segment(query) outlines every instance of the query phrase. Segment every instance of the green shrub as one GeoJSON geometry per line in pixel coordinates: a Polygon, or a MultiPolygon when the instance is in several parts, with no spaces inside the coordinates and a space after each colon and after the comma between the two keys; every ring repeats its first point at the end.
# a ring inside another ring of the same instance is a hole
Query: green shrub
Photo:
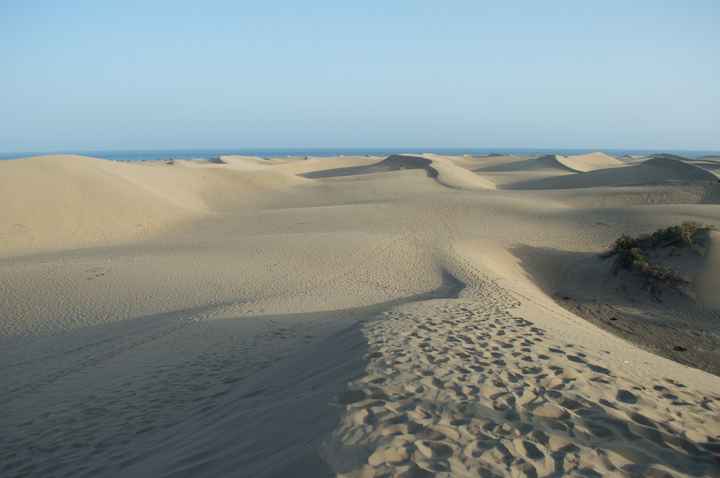
{"type": "Polygon", "coordinates": [[[712,226],[704,225],[694,222],[684,222],[684,223],[655,231],[651,234],[640,235],[636,238],[627,235],[623,235],[616,240],[608,251],[603,253],[601,257],[606,258],[614,257],[613,268],[613,273],[617,274],[622,270],[631,271],[644,278],[646,286],[657,299],[663,286],[674,288],[679,288],[688,284],[688,281],[683,278],[670,268],[657,264],[653,264],[650,259],[652,253],[664,248],[671,247],[678,249],[683,248],[689,248],[696,250],[702,236],[708,231],[713,230],[712,226]]]}
{"type": "Polygon", "coordinates": [[[684,222],[684,223],[655,231],[650,237],[650,242],[653,247],[665,247],[669,246],[684,247],[694,247],[698,234],[711,230],[711,226],[705,226],[695,222],[684,222]]]}

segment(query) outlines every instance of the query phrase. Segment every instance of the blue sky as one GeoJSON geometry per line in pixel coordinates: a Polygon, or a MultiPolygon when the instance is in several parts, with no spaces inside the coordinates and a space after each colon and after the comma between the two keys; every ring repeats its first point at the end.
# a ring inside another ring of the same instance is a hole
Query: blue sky
{"type": "Polygon", "coordinates": [[[717,0],[673,1],[405,1],[362,2],[312,1],[48,1],[0,0],[0,151],[103,149],[262,147],[381,147],[385,146],[584,147],[720,149],[720,4],[717,0]]]}

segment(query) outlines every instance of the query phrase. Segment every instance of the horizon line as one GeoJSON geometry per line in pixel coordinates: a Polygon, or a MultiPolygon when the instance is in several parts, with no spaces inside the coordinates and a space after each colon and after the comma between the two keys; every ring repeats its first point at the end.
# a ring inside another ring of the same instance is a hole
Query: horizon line
{"type": "Polygon", "coordinates": [[[284,151],[318,151],[326,150],[330,151],[349,150],[434,150],[490,150],[494,149],[501,150],[571,150],[606,151],[614,150],[631,151],[675,151],[698,152],[720,152],[720,147],[711,148],[659,147],[628,147],[612,146],[598,147],[576,146],[471,146],[429,146],[424,146],[239,146],[217,147],[184,147],[180,148],[166,147],[160,148],[156,147],[150,148],[68,148],[15,150],[0,151],[0,154],[27,154],[31,153],[54,154],[68,154],[68,152],[86,153],[95,152],[154,152],[177,151],[216,151],[220,152],[228,150],[269,151],[275,150],[284,151]]]}

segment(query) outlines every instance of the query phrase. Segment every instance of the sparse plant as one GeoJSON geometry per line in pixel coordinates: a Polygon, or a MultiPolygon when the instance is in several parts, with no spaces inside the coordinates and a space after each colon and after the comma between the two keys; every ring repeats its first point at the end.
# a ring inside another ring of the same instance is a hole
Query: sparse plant
{"type": "Polygon", "coordinates": [[[651,262],[651,258],[655,252],[672,246],[674,249],[689,248],[699,253],[698,246],[703,236],[715,227],[694,222],[683,222],[682,224],[660,229],[650,234],[641,235],[635,238],[628,235],[622,235],[613,244],[608,251],[602,254],[603,258],[615,257],[612,268],[613,273],[617,275],[622,270],[633,272],[644,279],[645,285],[654,297],[658,299],[663,287],[678,289],[690,283],[671,268],[651,262]]]}

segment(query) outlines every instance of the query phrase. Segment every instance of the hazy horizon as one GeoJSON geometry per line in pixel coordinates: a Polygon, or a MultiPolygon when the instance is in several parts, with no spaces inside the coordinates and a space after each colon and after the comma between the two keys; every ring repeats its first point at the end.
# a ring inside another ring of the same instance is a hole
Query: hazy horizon
{"type": "Polygon", "coordinates": [[[268,149],[361,148],[431,144],[449,148],[555,148],[720,151],[720,92],[716,85],[720,70],[719,3],[708,0],[679,5],[649,1],[582,4],[575,2],[454,2],[452,7],[424,1],[371,2],[355,7],[324,1],[239,5],[229,1],[128,3],[108,5],[87,1],[66,1],[61,8],[49,2],[6,1],[0,7],[0,91],[4,98],[1,105],[0,152],[196,149],[265,149],[261,146],[224,147],[229,144],[265,144],[268,149]]]}
{"type": "Polygon", "coordinates": [[[204,147],[192,147],[178,148],[170,146],[161,147],[141,148],[126,147],[120,148],[64,148],[9,150],[0,150],[0,157],[12,154],[29,154],[33,153],[46,154],[73,154],[99,152],[131,152],[214,151],[218,152],[231,151],[246,151],[250,152],[277,151],[311,152],[316,151],[338,152],[367,151],[384,151],[395,152],[400,150],[409,151],[423,150],[428,152],[437,151],[450,151],[465,152],[498,150],[499,151],[567,151],[630,152],[678,152],[709,153],[720,153],[720,148],[679,148],[635,147],[631,148],[616,146],[544,146],[540,147],[528,146],[434,146],[430,145],[390,146],[386,145],[374,146],[323,146],[277,146],[273,145],[263,146],[213,146],[204,147]]]}
{"type": "Polygon", "coordinates": [[[437,147],[427,146],[405,147],[390,146],[373,148],[353,147],[284,148],[280,147],[252,148],[229,147],[225,148],[201,148],[123,149],[75,150],[8,152],[0,152],[0,161],[5,160],[23,159],[41,155],[75,154],[117,161],[153,161],[175,159],[210,159],[225,155],[239,155],[256,156],[268,158],[290,156],[332,157],[343,156],[382,156],[406,153],[415,154],[432,153],[444,155],[468,155],[480,156],[498,154],[524,156],[540,156],[550,154],[556,154],[569,156],[597,152],[603,152],[617,157],[628,156],[643,156],[666,153],[680,156],[691,159],[720,156],[720,150],[660,149],[645,148],[641,149],[613,148],[553,148],[511,147],[437,147]]]}

